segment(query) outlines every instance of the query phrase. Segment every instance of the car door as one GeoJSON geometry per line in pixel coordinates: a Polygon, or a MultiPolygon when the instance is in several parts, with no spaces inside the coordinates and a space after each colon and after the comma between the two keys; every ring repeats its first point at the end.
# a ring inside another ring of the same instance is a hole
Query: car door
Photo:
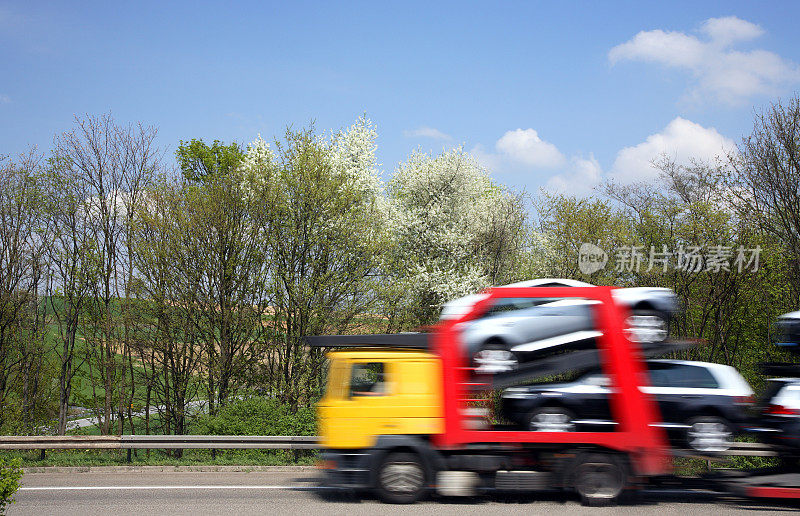
{"type": "Polygon", "coordinates": [[[714,377],[705,367],[688,364],[683,364],[650,362],[649,366],[651,385],[642,390],[654,396],[659,406],[664,423],[685,423],[688,419],[697,415],[701,407],[713,403],[708,399],[719,395],[718,389],[719,385],[714,377]]]}
{"type": "Polygon", "coordinates": [[[610,423],[614,421],[610,408],[610,397],[615,390],[609,377],[601,373],[586,375],[576,386],[576,391],[581,392],[581,397],[584,401],[585,412],[578,416],[582,419],[588,419],[608,422],[610,423]]]}

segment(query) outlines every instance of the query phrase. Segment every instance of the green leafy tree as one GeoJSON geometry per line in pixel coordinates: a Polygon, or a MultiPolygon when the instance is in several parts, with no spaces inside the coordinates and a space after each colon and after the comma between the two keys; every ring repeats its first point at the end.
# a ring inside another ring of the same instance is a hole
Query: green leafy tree
{"type": "Polygon", "coordinates": [[[79,333],[81,318],[91,300],[92,287],[97,280],[99,268],[97,246],[89,221],[92,193],[76,168],[70,156],[69,134],[60,139],[56,139],[56,147],[52,152],[48,172],[47,205],[52,224],[52,243],[47,250],[49,264],[47,286],[47,297],[48,311],[52,313],[57,337],[56,353],[59,363],[58,383],[59,399],[59,409],[57,431],[60,436],[65,434],[74,378],[83,362],[79,333]]]}
{"type": "Polygon", "coordinates": [[[272,296],[267,290],[267,273],[270,269],[270,249],[264,239],[269,235],[263,231],[262,221],[271,208],[252,204],[253,200],[246,194],[241,171],[237,169],[221,176],[207,177],[202,185],[184,187],[183,193],[187,203],[186,230],[190,236],[189,245],[198,261],[197,269],[200,273],[194,292],[195,304],[200,315],[200,330],[207,345],[206,355],[210,402],[215,391],[220,404],[226,403],[232,391],[247,383],[248,372],[263,355],[258,337],[263,328],[261,323],[264,312],[272,296]]]}
{"type": "Polygon", "coordinates": [[[614,274],[613,253],[610,264],[590,276],[581,273],[578,264],[579,247],[584,243],[594,244],[609,253],[624,244],[630,245],[631,233],[630,220],[608,200],[595,198],[580,198],[568,195],[543,193],[535,203],[539,234],[543,235],[549,245],[545,247],[550,262],[539,268],[549,276],[571,278],[598,284],[614,284],[618,279],[614,274]]]}
{"type": "Polygon", "coordinates": [[[786,292],[788,263],[774,237],[759,230],[735,209],[733,190],[725,187],[732,170],[724,164],[693,163],[679,164],[666,158],[654,163],[662,171],[660,180],[643,185],[611,186],[606,191],[617,202],[632,232],[626,246],[637,246],[644,256],[666,250],[674,254],[668,267],[650,267],[645,264],[637,270],[615,270],[616,284],[669,287],[677,293],[684,309],[673,321],[673,332],[677,337],[705,339],[709,345],[685,353],[687,358],[721,362],[738,367],[751,381],[758,383],[761,377],[756,372],[756,363],[769,359],[768,328],[775,317],[789,308],[780,292],[786,292]],[[740,249],[749,255],[752,249],[760,249],[758,268],[738,262],[740,249]]]}
{"type": "Polygon", "coordinates": [[[226,175],[240,167],[245,155],[244,150],[236,143],[227,144],[215,139],[210,146],[201,139],[193,139],[189,141],[181,140],[176,155],[180,169],[187,180],[194,182],[203,182],[210,178],[226,175]]]}

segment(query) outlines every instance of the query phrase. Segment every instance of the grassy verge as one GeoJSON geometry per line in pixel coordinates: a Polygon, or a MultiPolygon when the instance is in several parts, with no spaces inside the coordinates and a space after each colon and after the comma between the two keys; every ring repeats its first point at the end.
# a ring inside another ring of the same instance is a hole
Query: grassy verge
{"type": "MultiPolygon", "coordinates": [[[[0,460],[20,459],[23,467],[66,466],[78,467],[131,465],[136,466],[203,466],[226,465],[249,466],[306,465],[315,465],[319,453],[312,450],[217,450],[215,457],[210,450],[185,450],[180,458],[163,450],[133,450],[131,458],[131,462],[127,462],[127,450],[47,450],[43,460],[39,451],[14,451],[0,452],[0,460]]],[[[777,458],[751,457],[730,457],[726,459],[714,460],[709,464],[705,459],[695,458],[675,458],[674,463],[676,475],[687,477],[699,476],[718,468],[728,468],[745,469],[775,466],[779,463],[777,458]]]]}
{"type": "Polygon", "coordinates": [[[317,452],[310,450],[300,450],[296,452],[289,450],[218,450],[213,458],[211,450],[185,450],[180,458],[173,456],[162,450],[139,450],[134,450],[131,462],[127,462],[127,450],[46,450],[45,459],[41,459],[39,451],[16,451],[0,452],[0,460],[20,459],[22,467],[67,466],[78,467],[101,466],[174,466],[227,465],[248,466],[313,465],[317,459],[317,452]]]}
{"type": "Polygon", "coordinates": [[[722,459],[709,461],[704,459],[683,457],[674,459],[674,472],[677,476],[688,477],[700,476],[716,469],[724,468],[743,469],[751,469],[777,466],[780,459],[767,457],[755,457],[733,456],[722,459]]]}

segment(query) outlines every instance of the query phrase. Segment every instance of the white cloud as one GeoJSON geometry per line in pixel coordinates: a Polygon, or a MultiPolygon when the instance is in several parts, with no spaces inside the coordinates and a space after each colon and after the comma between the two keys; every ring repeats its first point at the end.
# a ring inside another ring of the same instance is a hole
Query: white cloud
{"type": "Polygon", "coordinates": [[[736,152],[735,142],[722,135],[714,127],[708,128],[678,116],[662,130],[649,136],[641,143],[623,148],[618,152],[611,168],[606,173],[592,154],[587,158],[572,156],[564,164],[562,170],[548,179],[544,187],[547,191],[579,196],[590,196],[596,187],[606,180],[622,184],[651,181],[659,178],[659,170],[652,164],[664,156],[680,164],[688,164],[693,160],[712,163],[718,158],[722,158],[731,152],[736,152]]]}
{"type": "Polygon", "coordinates": [[[591,194],[596,186],[600,184],[602,177],[602,170],[600,165],[592,154],[588,159],[577,157],[572,157],[569,162],[568,170],[563,173],[552,176],[545,185],[545,189],[551,192],[580,196],[587,196],[591,194]]]}
{"type": "Polygon", "coordinates": [[[658,177],[659,173],[652,163],[663,155],[680,163],[687,164],[691,159],[712,162],[718,157],[723,157],[726,153],[735,151],[735,145],[732,140],[723,136],[715,128],[706,128],[698,124],[680,117],[673,120],[660,132],[648,136],[645,141],[637,145],[621,149],[618,153],[608,178],[621,183],[652,180],[658,177]]]}
{"type": "Polygon", "coordinates": [[[501,154],[516,162],[538,168],[556,168],[563,165],[565,161],[564,157],[554,144],[542,140],[536,130],[530,128],[525,130],[521,129],[506,132],[496,143],[495,148],[501,154]]]}
{"type": "Polygon", "coordinates": [[[11,103],[11,99],[8,95],[2,94],[0,92],[0,104],[4,104],[11,103]]]}
{"type": "Polygon", "coordinates": [[[537,182],[538,178],[532,173],[545,168],[555,169],[555,173],[544,181],[544,189],[554,193],[562,193],[581,197],[592,195],[596,187],[606,181],[624,184],[657,180],[661,172],[652,164],[665,157],[679,164],[688,165],[693,161],[713,163],[718,159],[737,151],[733,140],[722,135],[713,127],[706,127],[678,116],[660,131],[650,135],[642,142],[619,150],[610,169],[604,171],[594,155],[590,154],[588,158],[575,155],[566,157],[552,144],[541,140],[533,129],[508,131],[495,144],[496,152],[488,152],[479,144],[469,151],[486,167],[496,173],[518,175],[523,172],[526,183],[537,182]]]}
{"type": "Polygon", "coordinates": [[[410,138],[427,138],[437,140],[448,141],[453,140],[451,136],[437,129],[431,127],[423,126],[416,129],[403,131],[403,136],[410,138]]]}
{"type": "Polygon", "coordinates": [[[738,51],[731,48],[735,44],[753,40],[765,33],[760,26],[733,16],[721,18],[712,18],[705,21],[699,30],[704,38],[680,32],[666,32],[661,30],[641,31],[630,40],[614,47],[607,54],[612,65],[624,60],[649,62],[687,70],[693,74],[696,82],[689,91],[690,96],[698,100],[705,97],[710,97],[726,103],[737,104],[751,96],[761,94],[776,95],[792,84],[800,83],[800,67],[795,63],[767,50],[738,51]]]}
{"type": "Polygon", "coordinates": [[[754,39],[764,34],[764,30],[760,26],[734,16],[720,18],[712,18],[705,21],[701,29],[712,41],[725,46],[732,44],[739,41],[746,41],[754,39]]]}

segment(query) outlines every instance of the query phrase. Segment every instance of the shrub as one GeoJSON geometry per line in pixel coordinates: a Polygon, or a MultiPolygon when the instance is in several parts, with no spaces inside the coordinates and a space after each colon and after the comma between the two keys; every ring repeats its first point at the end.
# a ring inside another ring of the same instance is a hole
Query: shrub
{"type": "Polygon", "coordinates": [[[5,514],[6,506],[14,502],[13,496],[19,487],[19,481],[23,473],[21,468],[19,459],[13,459],[8,462],[0,458],[0,514],[5,514]]]}
{"type": "Polygon", "coordinates": [[[203,416],[193,426],[190,433],[204,435],[314,435],[316,430],[316,420],[314,408],[305,407],[294,410],[288,405],[283,404],[276,400],[260,397],[253,397],[245,399],[233,401],[221,408],[215,416],[203,416]]]}

